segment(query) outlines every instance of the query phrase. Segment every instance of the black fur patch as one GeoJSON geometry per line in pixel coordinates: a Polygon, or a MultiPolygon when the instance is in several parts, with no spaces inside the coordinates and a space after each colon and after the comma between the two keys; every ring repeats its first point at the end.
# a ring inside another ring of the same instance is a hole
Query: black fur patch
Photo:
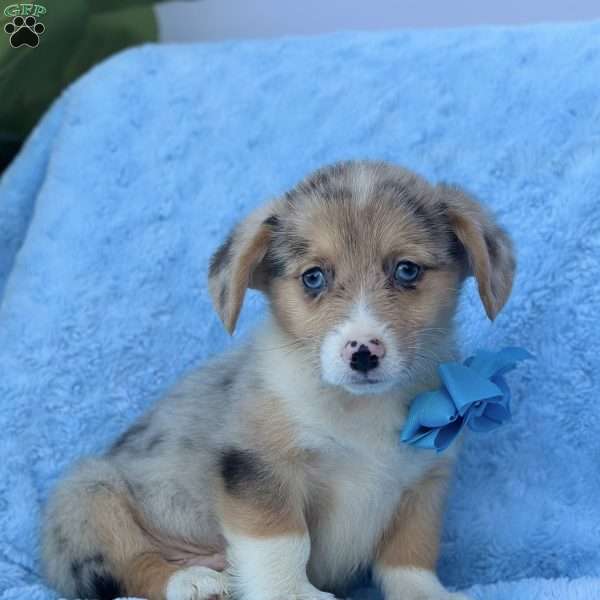
{"type": "Polygon", "coordinates": [[[309,241],[302,237],[292,230],[279,220],[277,232],[273,235],[272,242],[263,262],[270,277],[281,277],[285,276],[288,270],[288,264],[292,262],[303,258],[308,254],[310,247],[309,241]]]}
{"type": "Polygon", "coordinates": [[[229,261],[230,257],[230,251],[233,241],[233,234],[230,234],[223,244],[221,245],[213,255],[210,261],[209,270],[209,276],[212,277],[219,273],[229,261]]]}
{"type": "Polygon", "coordinates": [[[414,215],[425,227],[427,231],[436,232],[443,228],[445,221],[441,213],[439,214],[429,210],[417,200],[413,200],[409,205],[414,215]]]}
{"type": "Polygon", "coordinates": [[[268,226],[272,229],[277,229],[280,223],[279,217],[275,215],[273,215],[265,219],[263,223],[268,226]]]}
{"type": "Polygon", "coordinates": [[[101,575],[95,574],[92,580],[92,589],[94,590],[95,596],[94,597],[100,600],[113,600],[125,596],[126,593],[123,587],[112,575],[108,574],[101,575]]]}
{"type": "Polygon", "coordinates": [[[232,447],[224,450],[221,454],[219,462],[219,470],[225,484],[225,491],[232,496],[250,504],[264,508],[265,510],[279,512],[287,510],[290,505],[289,490],[288,486],[258,454],[252,450],[246,450],[239,448],[232,447]]]}
{"type": "Polygon", "coordinates": [[[92,556],[79,560],[73,561],[71,565],[71,573],[76,585],[77,595],[82,598],[92,598],[100,600],[112,600],[126,595],[126,590],[110,572],[105,562],[103,555],[99,553],[92,556]]]}
{"type": "Polygon", "coordinates": [[[224,481],[226,491],[235,496],[245,496],[252,490],[256,490],[256,488],[262,488],[269,478],[268,475],[268,470],[262,461],[253,451],[236,448],[229,448],[221,453],[219,467],[220,473],[224,481]]]}
{"type": "Polygon", "coordinates": [[[282,277],[286,274],[287,268],[287,264],[285,260],[282,256],[275,254],[273,250],[269,250],[264,258],[263,263],[268,274],[272,278],[278,277],[282,277]]]}
{"type": "Polygon", "coordinates": [[[260,506],[269,511],[282,512],[289,506],[289,499],[287,486],[261,458],[254,451],[232,447],[222,451],[219,462],[219,469],[225,485],[225,491],[232,496],[255,505],[260,506]]]}
{"type": "Polygon", "coordinates": [[[165,436],[162,434],[158,434],[154,436],[153,436],[151,440],[148,442],[146,449],[149,453],[156,449],[163,444],[165,440],[165,436]]]}
{"type": "Polygon", "coordinates": [[[496,240],[492,238],[491,234],[487,230],[484,234],[484,238],[490,257],[492,263],[496,262],[499,258],[500,254],[500,249],[496,240]]]}
{"type": "Polygon", "coordinates": [[[311,177],[306,181],[305,185],[309,190],[313,191],[320,192],[327,188],[331,186],[332,178],[332,173],[325,170],[319,170],[315,175],[311,177]]]}
{"type": "Polygon", "coordinates": [[[220,386],[225,389],[227,390],[228,389],[233,385],[234,379],[233,375],[229,374],[225,374],[221,380],[220,382],[220,386]]]}
{"type": "Polygon", "coordinates": [[[100,552],[92,556],[79,560],[74,560],[71,565],[71,573],[75,579],[79,579],[89,571],[103,568],[104,562],[104,557],[100,552]]]}
{"type": "Polygon", "coordinates": [[[353,191],[346,180],[345,174],[351,166],[350,163],[341,162],[319,170],[307,179],[303,181],[294,189],[286,193],[286,197],[289,202],[293,204],[301,202],[304,197],[308,196],[317,195],[325,201],[343,201],[347,200],[353,196],[353,191]]]}
{"type": "Polygon", "coordinates": [[[437,204],[431,208],[418,197],[411,193],[406,184],[404,184],[394,179],[387,179],[378,183],[375,191],[375,195],[395,205],[399,205],[407,209],[411,213],[415,220],[421,224],[423,228],[434,233],[447,226],[447,221],[444,212],[444,207],[437,204]]]}
{"type": "Polygon", "coordinates": [[[324,170],[323,170],[316,173],[308,179],[299,183],[295,188],[286,193],[286,197],[290,203],[294,204],[306,196],[316,194],[326,197],[328,188],[332,185],[332,179],[331,174],[324,170]]]}
{"type": "Polygon", "coordinates": [[[308,253],[310,246],[309,241],[297,235],[290,235],[282,244],[285,251],[290,257],[298,259],[299,258],[303,258],[308,253]]]}
{"type": "Polygon", "coordinates": [[[450,240],[448,248],[448,252],[451,257],[457,260],[462,261],[466,260],[466,253],[463,245],[453,232],[450,236],[450,240]]]}
{"type": "Polygon", "coordinates": [[[220,459],[220,472],[225,482],[227,491],[234,491],[242,484],[250,479],[256,479],[259,475],[258,462],[253,452],[234,448],[230,448],[222,453],[220,459]]]}
{"type": "Polygon", "coordinates": [[[405,201],[410,197],[406,186],[395,179],[386,179],[376,183],[376,186],[373,194],[378,197],[393,201],[397,203],[405,201]]]}
{"type": "Polygon", "coordinates": [[[219,308],[224,309],[226,305],[228,293],[228,287],[225,283],[221,288],[219,294],[219,308]]]}
{"type": "Polygon", "coordinates": [[[122,434],[113,445],[110,451],[110,454],[114,454],[127,447],[129,449],[133,449],[136,443],[144,434],[148,429],[149,425],[145,422],[134,425],[122,434]]]}

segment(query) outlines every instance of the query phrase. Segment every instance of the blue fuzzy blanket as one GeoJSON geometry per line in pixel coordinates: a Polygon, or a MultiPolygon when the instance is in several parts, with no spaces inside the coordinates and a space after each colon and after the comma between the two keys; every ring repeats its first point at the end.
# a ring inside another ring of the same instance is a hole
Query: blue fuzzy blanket
{"type": "MultiPolygon", "coordinates": [[[[402,163],[430,178],[463,184],[492,208],[515,238],[520,268],[511,302],[493,325],[487,323],[472,284],[465,289],[460,315],[463,348],[524,345],[538,357],[509,376],[514,392],[514,423],[488,435],[471,435],[465,445],[447,515],[440,572],[448,585],[472,589],[475,598],[490,600],[600,599],[600,316],[600,23],[586,25],[378,34],[345,34],[312,39],[143,48],[125,53],[91,71],[54,105],[0,184],[0,600],[55,598],[39,578],[38,533],[40,509],[57,477],[80,455],[101,451],[182,374],[231,343],[210,306],[205,283],[208,256],[231,225],[254,206],[288,188],[311,169],[342,158],[373,158],[402,163]]],[[[264,310],[261,298],[252,294],[244,309],[240,336],[246,334],[264,310]]]]}

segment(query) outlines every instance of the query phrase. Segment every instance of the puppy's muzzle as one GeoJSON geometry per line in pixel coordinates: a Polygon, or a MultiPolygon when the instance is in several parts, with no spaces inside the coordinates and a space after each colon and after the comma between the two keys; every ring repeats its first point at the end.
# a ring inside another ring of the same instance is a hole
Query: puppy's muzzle
{"type": "Polygon", "coordinates": [[[348,341],[345,345],[342,354],[343,358],[349,365],[351,369],[362,373],[366,373],[378,367],[380,360],[385,356],[385,346],[378,338],[366,338],[364,339],[357,339],[348,341]]]}

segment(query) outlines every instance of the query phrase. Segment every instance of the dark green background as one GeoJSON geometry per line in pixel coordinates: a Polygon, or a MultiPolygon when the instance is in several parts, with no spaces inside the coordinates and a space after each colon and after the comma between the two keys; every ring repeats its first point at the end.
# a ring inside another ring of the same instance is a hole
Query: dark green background
{"type": "Polygon", "coordinates": [[[49,0],[36,2],[46,7],[47,13],[37,18],[45,25],[45,31],[40,37],[40,44],[35,48],[10,46],[9,35],[4,32],[4,25],[13,18],[4,15],[5,8],[17,3],[5,0],[0,1],[0,168],[11,159],[27,135],[51,103],[69,83],[105,57],[124,48],[157,39],[157,27],[153,7],[157,0],[49,0]]]}

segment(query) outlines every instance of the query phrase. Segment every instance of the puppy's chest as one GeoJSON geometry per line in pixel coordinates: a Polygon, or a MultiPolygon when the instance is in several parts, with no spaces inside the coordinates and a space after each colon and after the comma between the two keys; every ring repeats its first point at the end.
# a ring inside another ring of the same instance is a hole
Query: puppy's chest
{"type": "Polygon", "coordinates": [[[362,448],[358,446],[323,454],[316,475],[319,480],[315,510],[310,519],[311,551],[311,573],[316,583],[331,584],[342,581],[355,570],[372,562],[378,542],[391,521],[404,491],[423,476],[432,463],[428,453],[418,454],[394,440],[386,444],[382,443],[373,448],[362,448]]]}

